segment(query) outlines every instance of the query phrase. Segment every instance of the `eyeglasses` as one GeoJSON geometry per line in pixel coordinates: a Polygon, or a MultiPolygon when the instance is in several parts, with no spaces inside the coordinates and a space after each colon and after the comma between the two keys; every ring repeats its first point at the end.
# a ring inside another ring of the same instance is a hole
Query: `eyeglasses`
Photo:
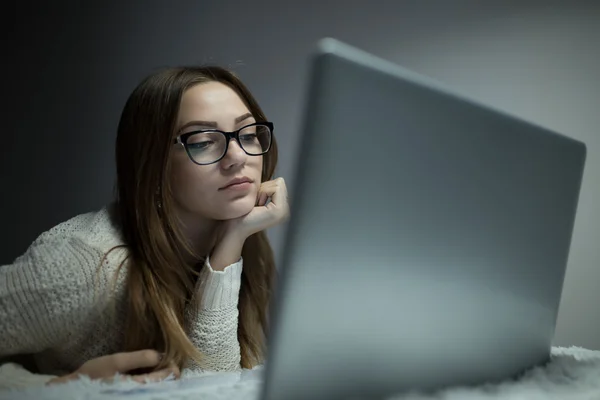
{"type": "Polygon", "coordinates": [[[199,165],[207,165],[215,163],[221,160],[227,152],[230,140],[235,139],[245,153],[251,156],[258,156],[267,153],[271,147],[273,130],[273,123],[269,122],[260,122],[244,126],[237,131],[227,132],[214,129],[206,130],[198,130],[181,134],[174,139],[174,144],[181,144],[185,149],[191,161],[199,165]]]}

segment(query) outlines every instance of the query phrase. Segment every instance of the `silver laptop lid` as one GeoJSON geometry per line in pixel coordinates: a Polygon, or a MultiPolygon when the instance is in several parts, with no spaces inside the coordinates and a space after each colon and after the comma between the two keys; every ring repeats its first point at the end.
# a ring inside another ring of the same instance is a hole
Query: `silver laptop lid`
{"type": "Polygon", "coordinates": [[[425,389],[502,379],[547,359],[553,334],[565,271],[585,157],[584,144],[464,98],[426,78],[334,40],[323,40],[313,61],[303,132],[291,200],[292,212],[275,303],[264,399],[314,399],[378,394],[410,389],[425,389]]]}

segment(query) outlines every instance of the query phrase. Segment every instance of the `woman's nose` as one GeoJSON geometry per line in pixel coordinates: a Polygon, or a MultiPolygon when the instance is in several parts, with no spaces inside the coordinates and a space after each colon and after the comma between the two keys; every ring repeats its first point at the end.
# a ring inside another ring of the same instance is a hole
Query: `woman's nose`
{"type": "Polygon", "coordinates": [[[228,167],[232,165],[245,163],[248,156],[235,139],[231,139],[226,153],[222,160],[225,164],[228,167]]]}

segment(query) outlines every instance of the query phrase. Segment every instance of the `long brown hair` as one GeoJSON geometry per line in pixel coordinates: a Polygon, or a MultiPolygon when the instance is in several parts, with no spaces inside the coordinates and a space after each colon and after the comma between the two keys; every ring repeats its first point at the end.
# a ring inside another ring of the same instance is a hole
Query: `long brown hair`
{"type": "MultiPolygon", "coordinates": [[[[129,251],[127,261],[127,318],[124,336],[124,351],[132,351],[147,348],[156,349],[165,353],[161,367],[172,361],[182,368],[190,359],[200,362],[203,357],[188,338],[184,325],[184,312],[192,297],[197,269],[196,265],[201,265],[202,257],[195,257],[195,263],[189,263],[191,251],[174,215],[174,203],[169,180],[170,156],[177,115],[183,93],[192,86],[211,81],[223,82],[238,93],[257,121],[267,121],[265,115],[248,89],[232,72],[217,66],[166,68],[144,79],[128,98],[120,119],[116,144],[117,188],[117,213],[126,245],[129,251]]],[[[244,264],[239,302],[238,338],[241,350],[241,367],[250,368],[263,361],[268,307],[276,269],[272,250],[265,233],[259,232],[246,239],[242,252],[244,264]]],[[[262,182],[272,179],[277,161],[277,146],[274,140],[270,150],[263,158],[262,182]]]]}

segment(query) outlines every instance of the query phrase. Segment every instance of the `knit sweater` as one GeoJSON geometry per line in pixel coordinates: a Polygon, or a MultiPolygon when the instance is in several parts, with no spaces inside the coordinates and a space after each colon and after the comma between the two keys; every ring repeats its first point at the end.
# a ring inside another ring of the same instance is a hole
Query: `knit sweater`
{"type": "MultiPolygon", "coordinates": [[[[114,247],[124,244],[121,233],[107,206],[99,211],[80,215],[58,225],[38,237],[23,255],[17,258],[13,264],[0,267],[0,358],[16,354],[32,354],[40,374],[59,375],[72,372],[88,360],[122,351],[126,311],[125,283],[128,263],[124,263],[120,272],[116,275],[119,265],[126,259],[127,249],[122,247],[109,252],[114,247]]],[[[241,282],[242,260],[220,271],[213,271],[208,259],[196,284],[197,297],[191,301],[185,314],[185,328],[191,340],[206,358],[202,365],[192,364],[189,369],[221,371],[238,369],[240,365],[240,349],[237,336],[238,320],[238,301],[241,282]]]]}

